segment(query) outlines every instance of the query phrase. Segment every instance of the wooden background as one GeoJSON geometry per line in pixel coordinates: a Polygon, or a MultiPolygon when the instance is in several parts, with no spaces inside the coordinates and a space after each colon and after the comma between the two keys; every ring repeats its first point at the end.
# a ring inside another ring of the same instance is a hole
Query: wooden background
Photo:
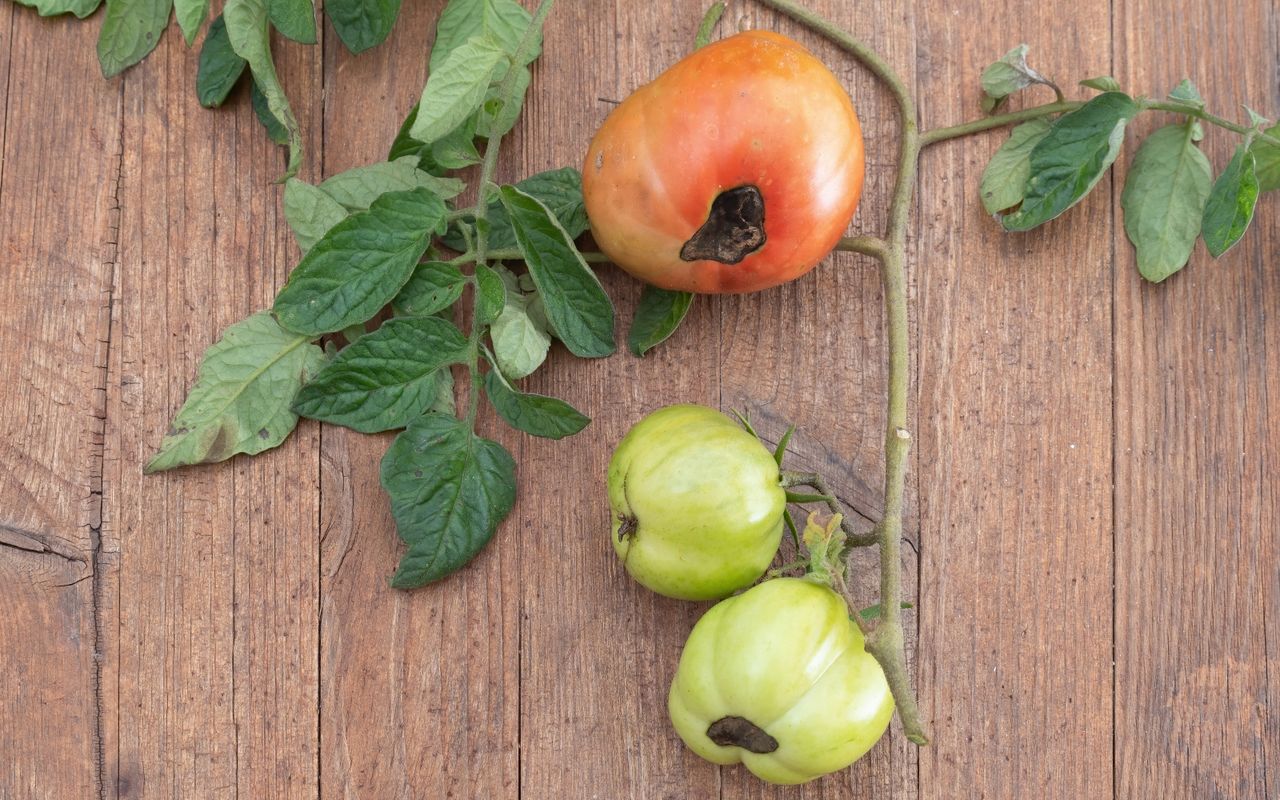
{"type": "MultiPolygon", "coordinates": [[[[5,1],[0,12],[0,798],[636,798],[1280,798],[1280,235],[1276,197],[1265,197],[1245,242],[1216,264],[1199,247],[1188,270],[1158,288],[1139,280],[1120,222],[1114,178],[1063,219],[1029,235],[1006,236],[981,212],[976,184],[998,134],[942,145],[924,156],[910,272],[914,347],[908,563],[913,661],[935,744],[918,751],[893,731],[856,767],[801,789],[769,789],[740,768],[717,769],[686,752],[665,720],[665,696],[686,631],[705,607],[661,599],[624,578],[608,545],[603,476],[610,447],[643,412],[677,400],[751,410],[767,438],[798,421],[793,467],[825,471],[862,516],[879,514],[884,343],[878,273],[869,261],[843,254],[792,285],[749,297],[699,300],[679,335],[649,358],[576,362],[560,349],[529,387],[565,397],[595,418],[583,435],[555,444],[485,425],[515,452],[520,466],[520,502],[483,556],[450,581],[407,595],[386,587],[399,550],[376,465],[389,440],[304,422],[284,447],[258,458],[144,479],[140,471],[193,380],[200,355],[225,326],[268,304],[298,256],[278,206],[283,152],[267,143],[242,90],[223,112],[201,110],[194,94],[195,58],[172,28],[151,58],[119,79],[102,81],[93,56],[98,21],[47,20],[5,1]]],[[[1108,72],[1134,90],[1160,96],[1187,74],[1220,113],[1240,117],[1239,103],[1280,113],[1280,12],[1272,0],[809,1],[882,50],[916,87],[926,128],[975,117],[980,69],[1021,40],[1032,44],[1034,64],[1064,82],[1108,72]]],[[[526,115],[500,165],[505,179],[577,162],[609,105],[689,51],[703,0],[562,0],[551,18],[526,115]]],[[[380,158],[422,83],[439,0],[409,0],[388,43],[352,58],[325,28],[322,47],[276,47],[309,147],[304,176],[313,179],[380,158]]],[[[742,23],[801,35],[848,84],[867,129],[869,185],[854,230],[876,230],[883,221],[897,126],[890,104],[865,73],[826,45],[746,0],[735,0],[721,35],[742,23]]],[[[602,275],[627,324],[640,287],[609,266],[602,275]]],[[[1235,141],[1213,132],[1207,150],[1220,169],[1235,141]]]]}

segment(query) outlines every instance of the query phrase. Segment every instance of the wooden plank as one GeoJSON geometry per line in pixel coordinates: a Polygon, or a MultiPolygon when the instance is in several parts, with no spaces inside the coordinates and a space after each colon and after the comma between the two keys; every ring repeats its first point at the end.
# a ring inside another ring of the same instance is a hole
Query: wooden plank
{"type": "MultiPolygon", "coordinates": [[[[720,394],[718,306],[700,298],[676,337],[642,360],[623,352],[604,361],[582,361],[556,345],[547,367],[528,382],[528,390],[563,397],[594,418],[590,427],[574,438],[554,443],[504,432],[504,440],[519,442],[520,500],[516,510],[522,584],[521,639],[521,792],[525,797],[552,797],[571,786],[590,787],[591,795],[604,798],[713,797],[719,792],[718,770],[686,750],[665,715],[667,693],[685,637],[706,606],[662,598],[628,578],[612,549],[604,478],[612,449],[639,417],[663,405],[683,401],[718,406],[720,394]]],[[[522,174],[564,165],[579,167],[588,142],[615,102],[689,52],[704,5],[696,0],[668,0],[654,3],[558,4],[548,25],[545,53],[537,71],[527,115],[512,143],[522,151],[522,174]]],[[[613,266],[599,272],[619,312],[618,339],[623,343],[641,286],[613,266]]]]}
{"type": "Polygon", "coordinates": [[[99,785],[98,712],[95,666],[94,574],[101,496],[103,389],[115,219],[114,195],[120,122],[118,90],[99,82],[91,94],[80,89],[88,76],[97,77],[92,30],[71,20],[40,20],[33,11],[7,4],[0,11],[0,256],[0,410],[0,682],[0,749],[0,796],[19,798],[96,797],[99,785]]]}
{"type": "MultiPolygon", "coordinates": [[[[775,442],[793,421],[799,427],[790,447],[789,468],[827,475],[834,491],[857,512],[859,524],[867,529],[882,513],[886,345],[880,269],[875,260],[841,253],[798,281],[767,292],[721,299],[720,354],[723,364],[722,407],[747,409],[764,439],[775,442]]],[[[740,10],[730,22],[761,28],[777,30],[800,40],[831,67],[848,89],[857,107],[866,143],[868,167],[866,187],[851,232],[884,234],[900,129],[895,103],[875,79],[840,49],[793,22],[751,4],[740,10]]],[[[743,768],[724,768],[724,798],[809,798],[916,797],[917,749],[904,739],[896,717],[887,736],[855,766],[795,790],[766,786],[743,768]]],[[[805,3],[884,54],[909,83],[913,79],[915,59],[915,12],[890,2],[858,7],[836,0],[805,3]]],[[[878,563],[872,549],[860,553],[851,573],[853,599],[862,606],[872,605],[878,596],[878,563]]],[[[917,555],[911,546],[903,554],[907,598],[914,601],[917,555]]],[[[906,536],[910,542],[917,538],[913,475],[907,503],[906,536]]],[[[908,615],[909,658],[915,651],[914,619],[908,615]]]]}
{"type": "MultiPolygon", "coordinates": [[[[116,312],[112,328],[104,549],[118,553],[107,593],[116,596],[103,682],[118,687],[119,714],[113,755],[119,769],[108,797],[314,797],[317,791],[317,652],[319,427],[305,423],[284,447],[256,458],[146,477],[140,473],[194,381],[201,355],[227,326],[268,305],[297,257],[278,205],[279,188],[273,184],[285,168],[284,151],[268,142],[248,103],[247,85],[238,88],[224,111],[202,110],[195,99],[196,56],[171,29],[153,55],[123,77],[125,123],[119,199],[121,208],[116,312]]],[[[319,142],[320,48],[277,47],[277,59],[308,142],[319,142]]],[[[320,163],[316,147],[307,164],[320,163]]]]}
{"type": "MultiPolygon", "coordinates": [[[[1280,243],[1276,195],[1262,196],[1251,232],[1215,264],[1199,244],[1187,269],[1157,287],[1141,281],[1129,245],[1121,229],[1115,230],[1116,362],[1116,795],[1125,798],[1275,798],[1280,782],[1280,649],[1280,498],[1277,481],[1280,447],[1280,292],[1275,256],[1280,243]]],[[[1123,83],[1159,98],[1185,76],[1195,80],[1213,110],[1230,118],[1243,117],[1242,102],[1275,115],[1280,97],[1273,68],[1280,56],[1279,17],[1274,2],[1243,0],[1225,9],[1208,3],[1187,4],[1175,18],[1156,2],[1128,0],[1116,3],[1117,74],[1123,83]]],[[[1206,125],[1205,150],[1218,171],[1225,166],[1240,138],[1206,125]]],[[[1143,133],[1174,118],[1158,114],[1140,123],[1143,133]]]]}
{"type": "MultiPolygon", "coordinates": [[[[475,563],[446,581],[408,594],[387,585],[401,552],[386,496],[379,484],[379,461],[393,437],[370,437],[326,425],[323,435],[323,553],[321,741],[322,795],[337,797],[440,797],[513,798],[517,797],[518,651],[517,527],[509,521],[475,563]]],[[[442,2],[405,3],[391,38],[379,47],[353,58],[332,34],[327,37],[325,171],[329,174],[382,159],[405,113],[417,100],[426,77],[427,55],[442,2]]],[[[509,175],[514,159],[504,158],[504,172],[509,175]]],[[[492,434],[491,421],[482,428],[492,434]]]]}
{"type": "MultiPolygon", "coordinates": [[[[933,746],[920,753],[920,796],[932,798],[1034,796],[1040,798],[1110,797],[1112,791],[1111,712],[1111,271],[1113,219],[1107,184],[1061,220],[1029,235],[1004,235],[981,208],[977,186],[984,166],[1005,133],[939,145],[922,160],[919,232],[912,260],[919,306],[917,461],[920,491],[922,704],[932,718],[933,746]]],[[[925,128],[978,118],[982,68],[1021,41],[1031,44],[1034,66],[1072,90],[1077,79],[1110,71],[1109,4],[1103,0],[1079,0],[1066,14],[1063,4],[966,2],[920,5],[920,47],[929,57],[917,83],[925,128]]],[[[1043,88],[1014,104],[1044,102],[1043,88]]]]}

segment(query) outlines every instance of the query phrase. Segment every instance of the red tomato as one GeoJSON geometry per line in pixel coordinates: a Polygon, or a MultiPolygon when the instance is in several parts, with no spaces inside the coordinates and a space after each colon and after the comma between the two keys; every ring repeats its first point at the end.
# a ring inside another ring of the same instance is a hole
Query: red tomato
{"type": "Polygon", "coordinates": [[[609,115],[591,143],[583,171],[583,190],[595,240],[610,259],[638,278],[663,288],[708,293],[749,292],[780,284],[806,273],[831,251],[847,228],[860,196],[864,173],[864,149],[859,123],[848,95],[834,75],[799,43],[773,32],[748,31],[699,49],[632,94],[609,115]]]}

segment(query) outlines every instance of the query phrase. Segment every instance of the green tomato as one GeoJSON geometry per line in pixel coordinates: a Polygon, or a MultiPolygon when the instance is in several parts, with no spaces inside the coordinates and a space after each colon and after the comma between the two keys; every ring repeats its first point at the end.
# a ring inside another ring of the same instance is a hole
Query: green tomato
{"type": "Polygon", "coordinates": [[[716,605],[698,621],[686,642],[669,696],[669,713],[675,728],[685,743],[701,757],[718,764],[744,763],[751,772],[770,783],[798,784],[847,767],[869,750],[885,731],[893,714],[893,701],[882,668],[865,649],[862,633],[850,619],[847,604],[832,589],[797,577],[770,580],[716,605]]]}
{"type": "Polygon", "coordinates": [[[649,414],[631,429],[614,452],[608,471],[608,493],[613,515],[612,542],[627,571],[643,585],[663,595],[680,599],[703,600],[723,597],[756,581],[773,560],[780,542],[786,499],[777,462],[759,440],[721,412],[697,405],[673,405],[649,414]]]}

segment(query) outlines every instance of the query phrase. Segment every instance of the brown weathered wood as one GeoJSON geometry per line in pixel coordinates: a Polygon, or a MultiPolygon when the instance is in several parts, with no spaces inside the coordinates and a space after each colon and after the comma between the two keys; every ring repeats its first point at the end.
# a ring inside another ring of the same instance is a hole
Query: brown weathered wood
{"type": "MultiPolygon", "coordinates": [[[[114,748],[117,775],[107,794],[127,798],[176,797],[315,797],[317,756],[318,426],[303,424],[285,447],[256,458],[144,477],[141,471],[194,380],[201,354],[227,326],[268,305],[297,257],[272,184],[284,170],[284,151],[268,142],[248,103],[247,85],[237,89],[225,110],[201,109],[194,90],[196,58],[172,28],[149,59],[123,76],[124,129],[120,187],[120,230],[108,413],[104,549],[117,553],[106,591],[117,598],[104,657],[104,685],[119,686],[114,748]]],[[[319,50],[279,46],[276,58],[309,142],[319,143],[319,50]]],[[[86,72],[84,79],[96,91],[117,90],[86,72]]],[[[318,164],[318,148],[307,163],[318,164]]]]}
{"type": "MultiPolygon", "coordinates": [[[[977,197],[980,173],[1005,133],[939,145],[922,160],[919,233],[912,258],[919,317],[917,360],[919,429],[916,439],[920,507],[922,703],[932,719],[934,745],[921,753],[921,797],[1107,798],[1112,792],[1111,641],[1111,276],[1113,219],[1107,184],[1064,218],[1030,234],[1006,235],[984,212],[977,197]]],[[[1079,95],[1074,80],[1110,71],[1109,3],[966,2],[922,4],[917,25],[924,54],[917,84],[925,127],[952,124],[979,116],[979,76],[984,66],[1020,42],[1030,43],[1035,66],[1079,95]]],[[[1031,93],[1035,103],[1053,97],[1044,89],[1031,93]]]]}
{"type": "MultiPolygon", "coordinates": [[[[1216,263],[1199,245],[1188,268],[1156,287],[1139,280],[1124,232],[1117,227],[1115,284],[1116,474],[1116,797],[1273,799],[1280,790],[1280,445],[1280,281],[1275,257],[1280,244],[1280,199],[1273,193],[1262,196],[1250,234],[1216,263]]],[[[1280,106],[1274,67],[1280,57],[1276,4],[1264,1],[1189,7],[1173,18],[1158,1],[1130,0],[1116,3],[1116,70],[1122,81],[1160,97],[1185,76],[1193,79],[1218,114],[1243,119],[1242,102],[1274,117],[1280,106]]],[[[1208,127],[1203,147],[1218,171],[1225,166],[1240,138],[1208,127]]],[[[1142,124],[1144,132],[1174,119],[1161,115],[1142,124]]]]}
{"type": "Polygon", "coordinates": [[[96,697],[95,559],[99,525],[105,366],[115,220],[115,187],[120,119],[118,90],[97,82],[92,93],[79,92],[77,74],[96,74],[92,30],[68,20],[41,20],[31,10],[7,4],[0,11],[0,237],[0,498],[0,762],[0,797],[27,798],[95,797],[99,787],[98,708],[96,697]],[[75,104],[50,101],[75,96],[75,104]]]}

